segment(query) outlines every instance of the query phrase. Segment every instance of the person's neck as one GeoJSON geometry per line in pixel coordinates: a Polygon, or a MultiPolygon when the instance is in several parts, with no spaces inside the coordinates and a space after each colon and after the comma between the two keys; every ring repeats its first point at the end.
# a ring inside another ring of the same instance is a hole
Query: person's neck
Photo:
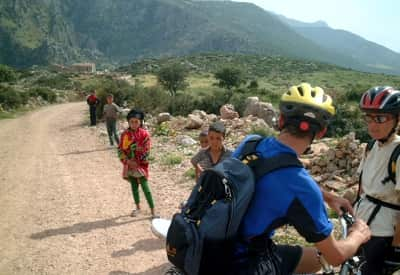
{"type": "Polygon", "coordinates": [[[222,152],[223,147],[221,148],[216,148],[210,147],[210,152],[216,154],[217,154],[221,152],[222,152]]]}
{"type": "Polygon", "coordinates": [[[297,154],[299,156],[304,153],[306,149],[310,146],[310,141],[306,138],[301,138],[294,136],[287,132],[281,132],[278,137],[277,139],[282,143],[293,149],[297,154]]]}

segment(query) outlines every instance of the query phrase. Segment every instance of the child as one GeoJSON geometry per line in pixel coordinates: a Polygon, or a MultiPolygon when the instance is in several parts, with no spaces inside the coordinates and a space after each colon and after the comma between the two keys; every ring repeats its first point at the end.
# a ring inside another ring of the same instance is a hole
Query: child
{"type": "Polygon", "coordinates": [[[118,146],[119,142],[118,133],[116,125],[118,112],[121,112],[120,107],[116,104],[113,101],[113,96],[114,95],[110,94],[107,97],[107,103],[108,104],[104,105],[103,114],[105,119],[108,136],[109,138],[110,146],[114,146],[114,139],[115,141],[118,146]]]}
{"type": "Polygon", "coordinates": [[[152,219],[156,217],[155,213],[154,204],[148,183],[149,171],[149,164],[148,160],[150,149],[150,134],[143,128],[144,114],[142,111],[131,109],[126,117],[130,127],[124,131],[121,135],[119,146],[119,157],[123,165],[123,178],[129,181],[131,185],[134,201],[137,207],[132,211],[131,216],[134,217],[139,213],[140,209],[139,185],[141,185],[143,192],[151,210],[152,219]]]}
{"type": "Polygon", "coordinates": [[[201,149],[205,149],[207,148],[209,144],[208,143],[208,131],[206,130],[204,130],[200,132],[199,137],[199,141],[201,149]]]}
{"type": "Polygon", "coordinates": [[[223,160],[230,157],[233,152],[224,146],[225,131],[226,132],[224,124],[221,122],[215,122],[209,126],[207,134],[207,147],[200,149],[196,155],[192,157],[191,162],[194,167],[196,171],[196,182],[204,169],[210,168],[214,166],[223,160]]]}

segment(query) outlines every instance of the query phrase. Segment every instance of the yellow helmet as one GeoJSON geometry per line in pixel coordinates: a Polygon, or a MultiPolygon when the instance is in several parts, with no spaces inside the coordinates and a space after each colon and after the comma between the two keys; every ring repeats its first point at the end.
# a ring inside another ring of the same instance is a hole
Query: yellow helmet
{"type": "Polygon", "coordinates": [[[335,114],[335,108],[332,103],[332,98],[324,92],[322,88],[318,87],[313,87],[308,83],[302,83],[298,85],[290,87],[288,91],[282,95],[280,105],[280,111],[286,118],[298,121],[300,120],[304,120],[314,124],[317,123],[321,129],[327,126],[329,122],[335,114]]]}

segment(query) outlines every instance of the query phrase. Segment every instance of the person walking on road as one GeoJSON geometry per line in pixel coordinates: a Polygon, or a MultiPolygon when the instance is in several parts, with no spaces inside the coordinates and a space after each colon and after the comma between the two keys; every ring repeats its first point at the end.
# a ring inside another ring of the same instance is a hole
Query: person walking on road
{"type": "Polygon", "coordinates": [[[89,105],[90,119],[90,126],[95,126],[96,124],[96,109],[98,105],[100,102],[96,95],[96,91],[94,88],[91,92],[91,93],[87,98],[86,100],[88,105],[89,105]]]}
{"type": "Polygon", "coordinates": [[[107,103],[103,108],[103,113],[105,120],[108,135],[111,148],[113,145],[114,147],[114,140],[117,145],[119,144],[119,139],[117,127],[117,121],[118,115],[121,111],[121,109],[117,104],[113,102],[113,96],[114,95],[110,94],[107,97],[107,103]]]}

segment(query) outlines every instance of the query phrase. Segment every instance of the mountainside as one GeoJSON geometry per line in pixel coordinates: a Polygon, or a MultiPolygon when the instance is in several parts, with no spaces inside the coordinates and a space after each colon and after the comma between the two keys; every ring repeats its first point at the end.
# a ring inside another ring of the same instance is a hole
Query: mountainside
{"type": "Polygon", "coordinates": [[[381,72],[400,73],[400,65],[395,66],[391,63],[382,62],[379,66],[370,66],[371,62],[351,55],[346,51],[341,51],[314,41],[281,21],[272,14],[252,4],[227,1],[152,0],[103,0],[89,1],[67,0],[10,0],[0,2],[0,62],[14,66],[23,67],[38,64],[60,63],[64,64],[89,61],[94,62],[100,65],[105,63],[118,65],[127,64],[144,57],[154,57],[189,54],[203,52],[253,53],[267,55],[279,55],[321,61],[355,69],[381,72]]]}
{"type": "Polygon", "coordinates": [[[291,19],[286,18],[283,16],[279,16],[280,19],[294,29],[298,33],[322,47],[342,55],[350,56],[355,60],[366,65],[368,71],[377,71],[400,74],[400,54],[393,51],[385,47],[370,41],[350,32],[343,30],[338,30],[330,28],[326,23],[320,21],[313,23],[306,23],[291,19]]]}

